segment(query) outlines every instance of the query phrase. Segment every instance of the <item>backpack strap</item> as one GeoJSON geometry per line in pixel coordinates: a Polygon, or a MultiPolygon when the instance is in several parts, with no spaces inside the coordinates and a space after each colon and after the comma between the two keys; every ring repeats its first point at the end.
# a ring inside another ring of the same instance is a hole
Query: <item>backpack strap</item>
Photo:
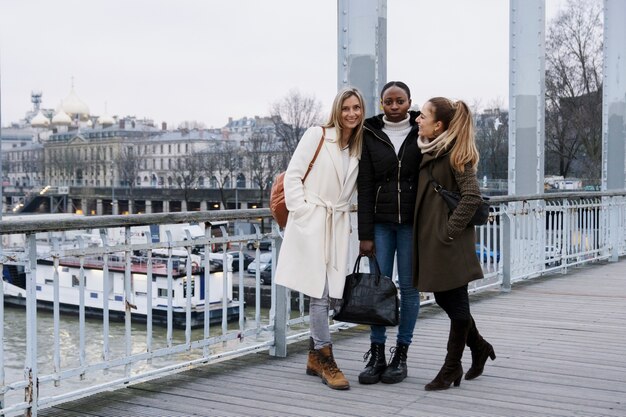
{"type": "Polygon", "coordinates": [[[322,127],[323,131],[320,141],[318,145],[315,153],[309,165],[305,175],[302,180],[302,182],[304,182],[309,174],[314,165],[314,163],[320,151],[325,138],[325,127],[322,127]]]}

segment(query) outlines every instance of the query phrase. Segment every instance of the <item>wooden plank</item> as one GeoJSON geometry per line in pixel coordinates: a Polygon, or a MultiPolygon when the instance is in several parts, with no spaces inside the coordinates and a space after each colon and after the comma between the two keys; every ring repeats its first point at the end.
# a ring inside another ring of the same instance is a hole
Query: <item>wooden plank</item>
{"type": "MultiPolygon", "coordinates": [[[[490,291],[472,296],[471,307],[481,333],[495,346],[497,361],[489,361],[482,376],[474,381],[462,381],[461,386],[440,392],[426,392],[423,388],[437,373],[443,362],[450,321],[438,306],[422,308],[408,356],[409,377],[401,384],[358,385],[357,378],[364,366],[363,355],[370,347],[368,327],[362,326],[333,334],[334,352],[338,363],[352,384],[349,391],[334,391],[323,385],[320,378],[306,375],[307,341],[288,345],[288,358],[274,358],[262,352],[188,370],[179,374],[139,384],[114,392],[44,410],[43,416],[77,415],[110,416],[118,415],[155,416],[170,415],[279,416],[374,416],[389,415],[412,416],[545,416],[598,415],[614,417],[626,415],[626,358],[623,347],[626,343],[623,327],[626,316],[626,281],[623,272],[626,261],[573,271],[570,275],[539,279],[515,284],[511,293],[506,294],[490,291]]],[[[387,348],[395,345],[396,329],[389,329],[387,348]]],[[[471,363],[471,353],[466,350],[463,360],[466,371],[471,363]]]]}

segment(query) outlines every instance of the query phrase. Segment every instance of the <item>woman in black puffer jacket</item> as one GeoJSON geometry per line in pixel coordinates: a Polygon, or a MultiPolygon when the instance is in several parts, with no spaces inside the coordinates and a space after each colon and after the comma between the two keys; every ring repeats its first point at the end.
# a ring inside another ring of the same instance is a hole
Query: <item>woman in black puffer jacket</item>
{"type": "Polygon", "coordinates": [[[359,382],[365,384],[402,382],[407,376],[406,360],[408,347],[411,342],[420,304],[419,292],[412,285],[413,224],[419,168],[422,155],[417,146],[418,127],[415,121],[419,113],[409,110],[411,103],[410,90],[404,82],[392,81],[384,86],[381,93],[381,107],[384,113],[366,120],[364,125],[363,148],[359,166],[358,187],[358,228],[360,244],[360,254],[368,256],[376,255],[382,274],[391,277],[393,273],[394,259],[397,255],[397,268],[401,299],[400,319],[396,347],[391,349],[392,358],[387,366],[385,355],[386,328],[382,326],[371,326],[371,347],[365,357],[369,357],[369,362],[359,376],[359,382]]]}

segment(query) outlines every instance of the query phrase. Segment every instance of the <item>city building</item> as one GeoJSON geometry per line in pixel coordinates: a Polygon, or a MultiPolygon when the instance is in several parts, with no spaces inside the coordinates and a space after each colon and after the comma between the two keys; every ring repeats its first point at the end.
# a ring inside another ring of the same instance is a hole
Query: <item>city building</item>
{"type": "Polygon", "coordinates": [[[55,110],[41,108],[42,92],[33,92],[30,97],[34,107],[26,113],[24,119],[1,130],[4,189],[14,194],[4,198],[4,211],[26,204],[30,195],[36,195],[44,190],[50,195],[57,189],[69,190],[68,194],[88,194],[87,189],[101,197],[85,202],[83,197],[69,197],[76,211],[98,214],[114,213],[146,212],[146,198],[139,204],[133,204],[131,200],[143,188],[170,189],[168,193],[151,194],[158,200],[158,194],[169,200],[180,198],[182,203],[158,205],[157,211],[170,211],[173,207],[183,209],[205,209],[234,208],[263,206],[268,198],[272,180],[278,172],[284,170],[289,159],[275,140],[273,120],[268,117],[229,119],[225,126],[219,129],[188,128],[168,129],[165,122],[159,128],[153,120],[127,116],[93,115],[73,89],[55,110]],[[220,190],[204,201],[193,202],[199,189],[220,190]],[[105,192],[110,195],[110,204],[102,197],[105,192]]]}

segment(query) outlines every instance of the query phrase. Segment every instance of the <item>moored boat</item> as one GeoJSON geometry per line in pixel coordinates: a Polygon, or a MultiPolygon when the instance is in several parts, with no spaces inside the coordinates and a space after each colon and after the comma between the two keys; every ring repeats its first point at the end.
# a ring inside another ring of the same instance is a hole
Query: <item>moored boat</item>
{"type": "MultiPolygon", "coordinates": [[[[163,259],[153,258],[149,269],[146,257],[131,257],[129,278],[130,294],[126,300],[125,281],[127,266],[123,257],[110,256],[106,263],[101,257],[84,257],[82,261],[78,258],[60,258],[57,269],[51,260],[38,260],[36,267],[36,283],[37,305],[39,309],[52,310],[54,305],[54,294],[55,276],[58,277],[59,310],[64,313],[78,313],[80,305],[81,276],[83,281],[85,316],[90,317],[102,317],[106,298],[108,302],[109,318],[114,319],[124,319],[127,306],[132,314],[133,322],[146,322],[148,307],[148,284],[151,286],[152,321],[156,324],[167,325],[169,299],[168,280],[171,280],[171,306],[173,327],[185,328],[187,317],[187,279],[191,278],[191,298],[190,302],[191,328],[200,327],[204,324],[205,308],[209,308],[209,319],[212,324],[221,322],[225,304],[228,321],[237,320],[239,316],[239,302],[232,299],[232,271],[211,272],[206,280],[204,269],[196,262],[191,263],[191,274],[187,273],[186,258],[163,259]],[[208,300],[205,299],[205,288],[208,284],[208,300]]],[[[26,278],[23,267],[16,265],[5,265],[3,273],[4,297],[5,305],[26,306],[26,278]]]]}

